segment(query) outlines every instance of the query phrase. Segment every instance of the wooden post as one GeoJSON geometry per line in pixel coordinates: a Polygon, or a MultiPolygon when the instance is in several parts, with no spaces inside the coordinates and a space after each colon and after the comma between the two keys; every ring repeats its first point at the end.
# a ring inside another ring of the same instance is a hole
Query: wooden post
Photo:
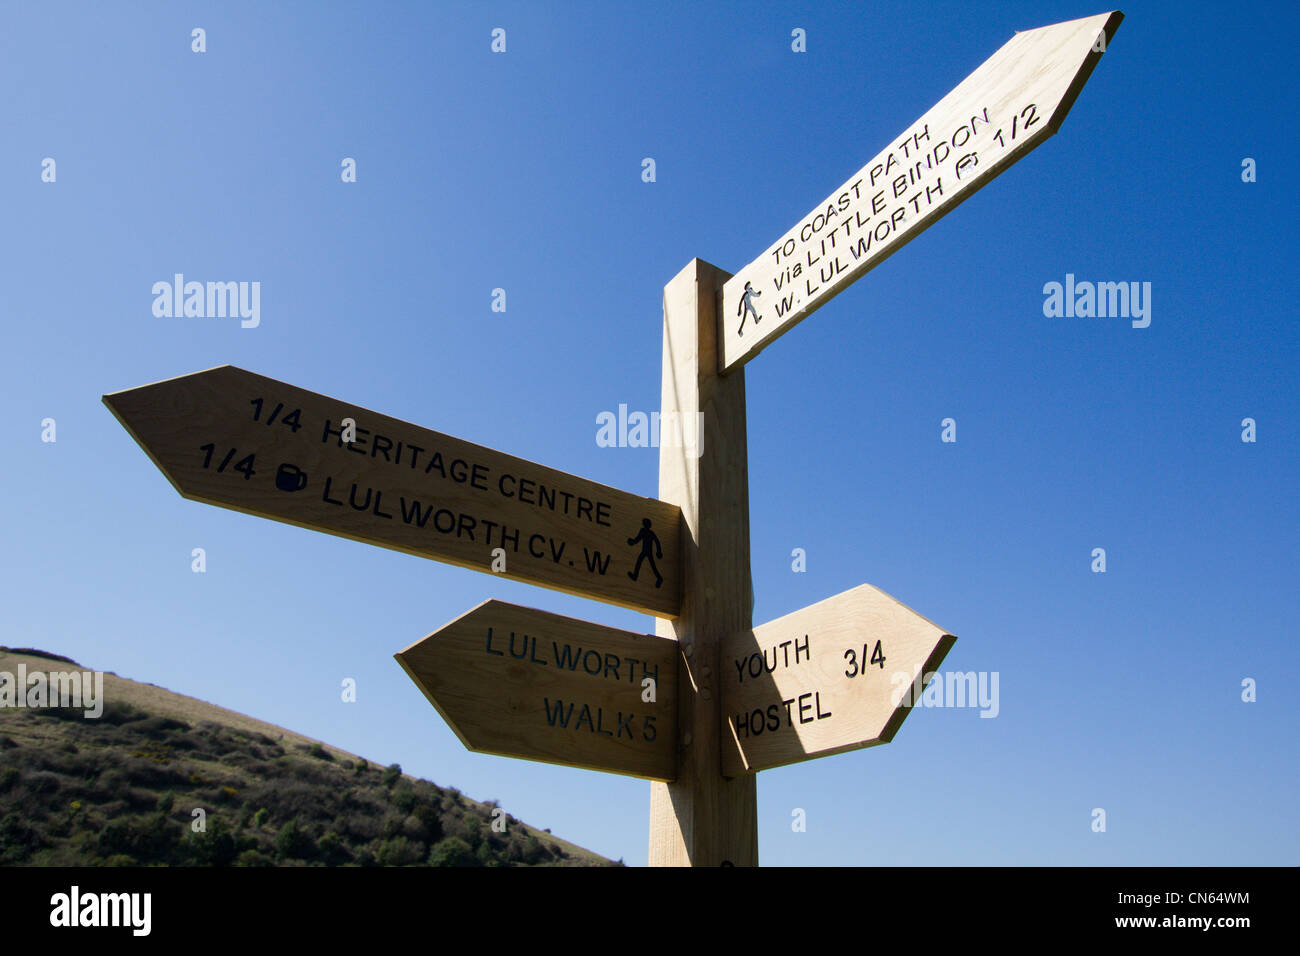
{"type": "Polygon", "coordinates": [[[660,498],[681,508],[682,600],[680,617],[657,620],[657,634],[679,641],[678,674],[679,773],[675,783],[652,783],[648,863],[653,866],[752,866],[758,863],[756,783],[753,773],[728,779],[722,776],[721,645],[726,636],[752,627],[745,389],[742,368],[720,378],[716,308],[718,293],[729,274],[696,258],[665,287],[662,409],[660,445],[660,498]],[[678,423],[686,441],[673,442],[669,423],[678,423]],[[697,413],[703,413],[702,440],[696,443],[697,413]]]}

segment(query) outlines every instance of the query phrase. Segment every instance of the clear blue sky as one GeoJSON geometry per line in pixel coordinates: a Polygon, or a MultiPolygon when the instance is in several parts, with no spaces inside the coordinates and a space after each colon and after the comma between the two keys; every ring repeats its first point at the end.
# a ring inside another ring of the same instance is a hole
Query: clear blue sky
{"type": "MultiPolygon", "coordinates": [[[[466,752],[391,655],[489,596],[640,631],[654,629],[647,616],[181,499],[100,401],[101,394],[228,363],[644,495],[656,493],[657,450],[596,446],[599,412],[659,408],[662,286],[694,256],[739,270],[1019,30],[1103,12],[1103,6],[1047,3],[704,4],[6,4],[0,33],[3,358],[3,644],[37,646],[256,716],[503,805],[514,815],[614,858],[646,862],[647,782],[466,752]],[[261,281],[261,323],[154,317],[151,286],[179,271],[194,279],[261,281]],[[342,678],[358,680],[359,703],[340,702],[342,678]],[[491,28],[507,29],[507,53],[489,52],[491,28]],[[357,183],[340,182],[342,158],[357,159],[357,183]],[[207,574],[190,572],[193,547],[206,548],[207,574]],[[207,53],[191,53],[191,28],[206,29],[207,53]],[[794,27],[807,30],[807,54],[789,50],[794,27]],[[507,312],[490,311],[494,287],[507,289],[507,312]],[[45,417],[57,420],[57,443],[40,442],[45,417]],[[642,158],[656,159],[657,182],[641,182],[642,158]],[[41,182],[43,158],[56,159],[57,182],[41,182]]],[[[890,745],[763,773],[758,781],[761,861],[768,864],[1295,864],[1300,843],[1297,761],[1297,382],[1294,4],[1135,3],[1059,133],[746,367],[756,624],[869,581],[960,636],[944,670],[999,672],[1000,715],[955,708],[917,710],[890,745]],[[1042,287],[1065,278],[1152,283],[1150,328],[1119,319],[1044,317],[1042,287]],[[957,444],[939,441],[945,417],[957,420],[957,444]],[[1258,421],[1258,442],[1240,441],[1244,417],[1258,421]],[[1242,158],[1257,160],[1258,182],[1242,183],[1242,158]],[[1089,570],[1095,547],[1107,549],[1107,573],[1089,570]],[[1240,701],[1245,677],[1258,681],[1258,702],[1240,701]],[[791,832],[792,809],[807,811],[807,833],[791,832]],[[807,550],[807,573],[791,571],[793,548],[807,550]],[[1107,832],[1091,831],[1094,807],[1107,810],[1107,832]]]]}

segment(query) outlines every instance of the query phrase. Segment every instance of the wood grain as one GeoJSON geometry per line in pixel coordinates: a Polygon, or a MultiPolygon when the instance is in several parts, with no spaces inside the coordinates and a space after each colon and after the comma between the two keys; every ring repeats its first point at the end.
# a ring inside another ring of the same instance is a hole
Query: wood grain
{"type": "Polygon", "coordinates": [[[672,780],[676,775],[676,644],[661,637],[625,631],[490,599],[394,656],[469,750],[660,780],[672,780]]]}
{"type": "MultiPolygon", "coordinates": [[[[988,60],[755,259],[729,279],[722,290],[719,314],[723,372],[738,367],[952,210],[1056,132],[1124,17],[1116,11],[1017,33],[988,60]]],[[[737,222],[746,221],[743,208],[732,215],[737,222]]],[[[742,205],[753,208],[754,196],[742,205]]]]}
{"type": "Polygon", "coordinates": [[[724,773],[752,772],[892,741],[931,672],[937,669],[957,638],[878,589],[865,584],[751,630],[732,633],[723,645],[723,705],[729,745],[723,747],[724,773]]]}
{"type": "Polygon", "coordinates": [[[697,411],[705,414],[702,454],[695,458],[679,448],[660,447],[660,498],[680,505],[683,518],[683,601],[679,618],[657,621],[657,633],[678,641],[680,755],[676,782],[651,785],[649,860],[655,866],[752,866],[758,863],[756,786],[752,775],[729,779],[721,774],[720,646],[727,634],[750,628],[752,607],[744,374],[718,377],[715,301],[726,274],[697,258],[678,274],[664,290],[663,413],[678,412],[689,422],[697,411]]]}
{"type": "Polygon", "coordinates": [[[679,508],[661,501],[624,492],[230,366],[222,367],[104,396],[104,402],[174,486],[186,498],[485,572],[492,572],[495,548],[506,552],[503,576],[659,615],[675,615],[680,603],[679,508]],[[345,445],[340,434],[345,417],[356,422],[356,440],[345,445]],[[647,523],[652,536],[633,544],[647,523]],[[635,565],[649,541],[650,559],[635,565]]]}

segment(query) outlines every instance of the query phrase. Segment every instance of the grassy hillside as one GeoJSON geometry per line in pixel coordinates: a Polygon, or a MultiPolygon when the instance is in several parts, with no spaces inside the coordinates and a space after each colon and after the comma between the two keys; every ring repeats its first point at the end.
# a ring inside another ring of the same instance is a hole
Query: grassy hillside
{"type": "MultiPolygon", "coordinates": [[[[457,791],[403,775],[399,766],[376,767],[359,757],[267,723],[153,686],[104,674],[104,712],[99,719],[85,719],[82,709],[0,709],[0,865],[343,865],[380,866],[611,865],[609,861],[495,811],[497,804],[472,801],[457,791]]],[[[40,651],[0,648],[0,670],[15,675],[21,663],[31,672],[83,669],[67,659],[40,651]]]]}

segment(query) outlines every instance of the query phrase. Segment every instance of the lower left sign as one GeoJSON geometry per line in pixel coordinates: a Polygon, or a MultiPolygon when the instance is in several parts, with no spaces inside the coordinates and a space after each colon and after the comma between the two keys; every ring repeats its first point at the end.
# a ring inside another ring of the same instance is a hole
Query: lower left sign
{"type": "Polygon", "coordinates": [[[394,656],[468,750],[667,781],[676,779],[676,706],[677,642],[653,635],[634,633],[490,599],[394,656]]]}

